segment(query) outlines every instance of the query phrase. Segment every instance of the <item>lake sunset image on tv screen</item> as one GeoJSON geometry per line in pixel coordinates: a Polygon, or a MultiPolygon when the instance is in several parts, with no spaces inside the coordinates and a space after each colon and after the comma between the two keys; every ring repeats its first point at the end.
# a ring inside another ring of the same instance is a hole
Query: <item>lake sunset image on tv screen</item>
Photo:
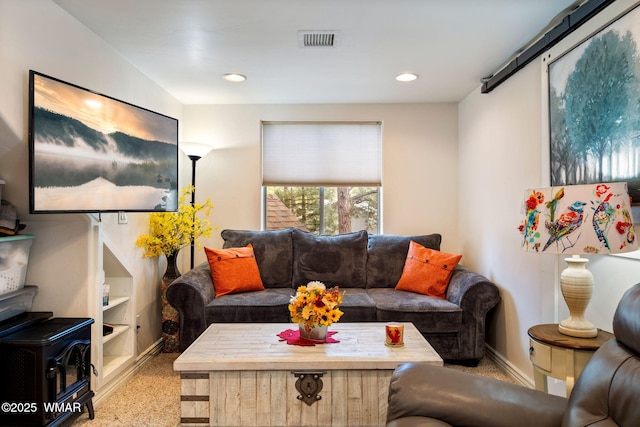
{"type": "Polygon", "coordinates": [[[36,74],[33,81],[33,96],[30,125],[32,148],[31,173],[34,211],[171,211],[177,209],[177,120],[52,79],[36,74]]]}

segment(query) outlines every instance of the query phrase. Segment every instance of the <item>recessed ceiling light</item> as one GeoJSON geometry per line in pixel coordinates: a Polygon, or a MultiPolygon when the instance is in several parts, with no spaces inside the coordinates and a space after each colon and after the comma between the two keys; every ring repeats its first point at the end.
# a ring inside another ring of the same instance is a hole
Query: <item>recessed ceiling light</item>
{"type": "Polygon", "coordinates": [[[242,82],[246,80],[246,76],[239,74],[234,73],[230,73],[222,76],[224,80],[231,82],[242,82]]]}
{"type": "Polygon", "coordinates": [[[408,82],[416,80],[418,77],[418,75],[413,73],[403,73],[396,76],[396,80],[402,82],[408,82]]]}

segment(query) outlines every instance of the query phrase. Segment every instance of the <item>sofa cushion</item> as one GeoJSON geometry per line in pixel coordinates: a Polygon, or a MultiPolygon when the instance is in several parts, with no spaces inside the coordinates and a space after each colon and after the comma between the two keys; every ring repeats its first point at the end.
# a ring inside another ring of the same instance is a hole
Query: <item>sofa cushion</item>
{"type": "Polygon", "coordinates": [[[216,297],[233,293],[247,292],[264,290],[259,271],[251,244],[246,247],[216,250],[206,247],[204,248],[210,267],[216,297]]]}
{"type": "Polygon", "coordinates": [[[219,322],[221,323],[230,322],[276,322],[285,323],[290,322],[290,318],[288,308],[288,304],[295,290],[288,288],[268,288],[263,291],[246,293],[230,294],[215,298],[205,307],[205,314],[208,324],[219,322]]]}
{"type": "Polygon", "coordinates": [[[447,287],[453,270],[461,259],[461,255],[450,254],[430,249],[411,241],[402,275],[396,286],[397,290],[409,291],[444,299],[447,287]]]}
{"type": "Polygon", "coordinates": [[[260,231],[230,230],[224,230],[220,233],[224,241],[223,248],[238,247],[243,247],[251,243],[253,247],[262,282],[265,288],[292,287],[293,243],[291,233],[292,229],[260,231]]]}
{"type": "Polygon", "coordinates": [[[412,322],[420,332],[458,332],[462,324],[462,308],[446,300],[420,294],[392,289],[376,289],[367,289],[367,293],[375,303],[377,310],[377,321],[412,322]]]}
{"type": "Polygon", "coordinates": [[[436,250],[440,250],[441,236],[440,234],[405,236],[386,234],[369,234],[368,239],[367,283],[367,288],[391,288],[395,287],[401,276],[403,271],[409,247],[411,240],[427,248],[436,250]]]}
{"type": "Polygon", "coordinates": [[[349,288],[345,289],[341,288],[340,291],[345,291],[343,297],[343,301],[340,305],[340,310],[344,313],[339,322],[371,322],[376,321],[376,308],[373,300],[370,298],[365,289],[355,288],[349,288]]]}
{"type": "Polygon", "coordinates": [[[327,287],[336,286],[347,288],[364,288],[366,284],[367,238],[366,231],[335,235],[317,235],[294,228],[293,232],[294,252],[293,275],[294,286],[302,285],[312,281],[322,281],[327,287]]]}

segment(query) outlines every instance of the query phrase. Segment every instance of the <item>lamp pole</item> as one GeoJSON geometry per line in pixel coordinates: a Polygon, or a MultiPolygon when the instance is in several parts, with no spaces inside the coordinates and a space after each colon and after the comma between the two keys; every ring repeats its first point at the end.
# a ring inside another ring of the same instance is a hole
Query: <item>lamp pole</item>
{"type": "MultiPolygon", "coordinates": [[[[191,159],[192,165],[192,183],[193,189],[191,197],[191,206],[193,207],[195,203],[195,194],[196,172],[196,162],[202,157],[197,155],[187,155],[191,159]]],[[[190,247],[190,268],[193,269],[194,267],[195,245],[194,239],[192,235],[190,247]]],[[[194,228],[195,226],[195,212],[194,214],[194,228]]]]}
{"type": "MultiPolygon", "coordinates": [[[[186,142],[182,141],[179,148],[188,156],[192,163],[192,178],[191,183],[193,187],[191,198],[191,206],[195,206],[195,195],[196,173],[196,162],[213,150],[213,146],[206,144],[194,142],[186,142]]],[[[191,269],[194,269],[195,247],[195,240],[192,232],[190,248],[190,256],[191,254],[190,265],[191,269]]],[[[195,226],[195,211],[194,213],[194,228],[195,226]]]]}

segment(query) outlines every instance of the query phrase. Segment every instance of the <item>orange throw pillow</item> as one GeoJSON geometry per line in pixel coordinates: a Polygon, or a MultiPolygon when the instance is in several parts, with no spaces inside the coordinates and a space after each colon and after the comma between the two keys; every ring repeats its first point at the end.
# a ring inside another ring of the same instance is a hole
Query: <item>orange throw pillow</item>
{"type": "Polygon", "coordinates": [[[427,248],[411,240],[402,275],[394,289],[413,292],[444,299],[446,290],[453,270],[457,265],[462,257],[462,255],[458,255],[450,254],[427,248]]]}
{"type": "Polygon", "coordinates": [[[204,247],[210,267],[216,297],[228,294],[255,291],[264,290],[252,245],[250,243],[247,247],[216,250],[204,247]]]}

